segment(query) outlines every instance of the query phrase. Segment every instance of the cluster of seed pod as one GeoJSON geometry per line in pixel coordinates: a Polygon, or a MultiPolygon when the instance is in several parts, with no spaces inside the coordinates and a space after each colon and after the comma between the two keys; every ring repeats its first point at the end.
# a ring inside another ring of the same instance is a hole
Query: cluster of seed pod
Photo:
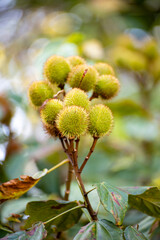
{"type": "Polygon", "coordinates": [[[76,56],[65,58],[61,56],[57,56],[53,55],[47,60],[44,66],[44,81],[33,82],[29,88],[29,98],[32,105],[39,109],[42,122],[45,128],[52,136],[56,136],[60,135],[69,139],[78,138],[87,132],[93,136],[98,138],[110,133],[113,125],[113,118],[111,110],[107,106],[100,104],[92,106],[90,101],[94,98],[110,99],[117,95],[120,86],[118,81],[111,66],[106,63],[97,63],[93,66],[87,65],[83,58],[76,56]],[[72,90],[66,91],[68,90],[70,86],[72,90]],[[59,97],[63,93],[64,97],[59,97]],[[92,94],[92,98],[88,96],[92,94]]]}

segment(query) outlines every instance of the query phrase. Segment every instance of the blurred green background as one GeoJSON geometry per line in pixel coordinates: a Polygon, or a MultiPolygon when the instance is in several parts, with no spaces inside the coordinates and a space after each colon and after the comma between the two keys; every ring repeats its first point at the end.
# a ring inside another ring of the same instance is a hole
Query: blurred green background
{"type": "MultiPolygon", "coordinates": [[[[87,59],[88,64],[93,64],[98,61],[104,61],[112,65],[121,84],[120,94],[113,100],[105,103],[113,110],[114,118],[114,128],[112,134],[99,140],[96,149],[84,171],[83,177],[86,184],[103,181],[107,181],[119,186],[152,185],[160,185],[160,105],[160,15],[160,0],[154,0],[125,0],[90,0],[86,1],[70,0],[27,0],[6,0],[0,2],[0,125],[0,183],[18,177],[23,174],[31,175],[40,169],[49,168],[66,158],[58,140],[51,139],[44,131],[37,112],[29,104],[27,93],[28,86],[33,81],[43,79],[43,64],[48,57],[54,54],[65,56],[79,55],[87,59]]],[[[26,197],[30,198],[37,197],[46,198],[47,194],[61,195],[66,176],[66,165],[43,178],[36,187],[30,190],[26,197]]],[[[81,163],[87,153],[92,141],[91,137],[85,136],[81,142],[79,159],[81,163]]],[[[7,203],[3,208],[1,222],[7,215],[7,203]]]]}

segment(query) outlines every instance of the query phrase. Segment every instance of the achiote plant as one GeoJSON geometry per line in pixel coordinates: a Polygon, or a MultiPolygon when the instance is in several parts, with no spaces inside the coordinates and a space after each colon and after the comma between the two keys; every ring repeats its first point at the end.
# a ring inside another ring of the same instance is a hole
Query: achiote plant
{"type": "Polygon", "coordinates": [[[44,75],[45,81],[43,82],[32,83],[29,89],[29,95],[31,103],[36,107],[39,105],[40,116],[44,127],[51,136],[60,138],[63,149],[69,160],[69,173],[66,191],[64,199],[68,201],[72,171],[73,170],[77,180],[84,199],[84,207],[86,207],[90,215],[92,220],[97,220],[97,214],[93,209],[88,198],[81,176],[81,174],[86,164],[95,148],[96,143],[99,138],[111,132],[113,124],[113,118],[111,110],[103,104],[99,104],[92,107],[90,103],[93,98],[100,96],[104,99],[109,99],[115,96],[119,90],[119,81],[115,76],[109,75],[114,73],[111,67],[105,63],[100,63],[93,66],[88,66],[83,59],[77,56],[69,57],[68,59],[58,56],[51,56],[46,62],[44,68],[44,75]],[[81,166],[78,165],[78,148],[81,135],[87,134],[86,133],[90,134],[93,138],[93,143],[87,156],[81,166]],[[61,90],[51,97],[50,93],[56,89],[60,88],[61,90]],[[73,88],[67,92],[66,84],[68,84],[73,88]],[[93,92],[92,96],[87,95],[88,90],[93,92]],[[63,92],[63,97],[59,95],[63,92]]]}
{"type": "Polygon", "coordinates": [[[46,131],[54,138],[59,138],[63,149],[68,158],[50,169],[45,169],[32,177],[26,176],[21,176],[21,180],[15,179],[5,183],[0,186],[0,202],[19,197],[33,186],[44,176],[67,162],[69,166],[65,192],[63,200],[54,200],[29,202],[24,213],[30,216],[25,222],[24,229],[32,228],[31,229],[6,236],[4,239],[16,238],[17,235],[26,239],[64,239],[63,232],[69,229],[81,219],[82,211],[87,216],[89,223],[80,230],[74,238],[74,240],[134,240],[132,239],[143,240],[148,238],[157,226],[160,213],[160,192],[158,188],[154,187],[119,188],[113,186],[106,182],[95,184],[95,187],[87,191],[82,179],[82,173],[95,148],[98,139],[111,133],[113,125],[113,116],[111,110],[105,105],[103,105],[103,99],[110,99],[117,95],[119,91],[120,85],[111,66],[105,63],[97,63],[93,66],[88,66],[82,58],[75,56],[67,58],[56,56],[52,56],[46,62],[44,66],[44,81],[36,82],[32,83],[28,93],[30,101],[35,108],[39,111],[42,122],[46,131]],[[144,236],[138,229],[123,222],[125,216],[130,206],[133,207],[152,217],[149,217],[150,223],[144,236]],[[93,137],[93,142],[87,155],[81,165],[78,157],[79,143],[82,135],[89,134],[93,137]],[[73,175],[74,174],[83,197],[83,201],[69,201],[70,188],[73,175]],[[89,197],[90,192],[97,190],[96,198],[100,200],[97,209],[94,208],[89,197]],[[104,208],[104,212],[106,211],[106,218],[102,220],[99,211],[100,203],[104,208]],[[101,103],[96,105],[92,103],[92,99],[100,97],[101,103]]]}

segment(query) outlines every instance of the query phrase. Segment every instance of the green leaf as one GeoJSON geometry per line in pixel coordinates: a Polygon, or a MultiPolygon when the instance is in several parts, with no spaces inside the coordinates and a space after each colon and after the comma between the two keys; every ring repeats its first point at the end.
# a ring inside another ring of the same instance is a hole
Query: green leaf
{"type": "Polygon", "coordinates": [[[107,102],[107,106],[109,106],[113,112],[113,114],[117,114],[121,116],[129,116],[134,115],[139,116],[146,117],[146,118],[150,116],[149,112],[142,106],[138,103],[130,99],[124,99],[116,101],[108,103],[107,102]]]}
{"type": "Polygon", "coordinates": [[[134,187],[120,187],[120,189],[121,189],[127,193],[128,194],[130,194],[135,195],[144,193],[144,192],[152,187],[149,186],[138,186],[134,187]]]}
{"type": "Polygon", "coordinates": [[[153,217],[147,216],[147,217],[143,219],[143,220],[138,223],[138,230],[146,236],[150,237],[149,236],[151,232],[150,233],[151,228],[155,221],[155,218],[153,217]]]}
{"type": "MultiPolygon", "coordinates": [[[[78,206],[77,202],[75,200],[74,202],[49,200],[50,201],[36,201],[28,203],[26,209],[25,214],[29,215],[29,217],[26,222],[25,227],[26,228],[30,227],[35,223],[40,221],[45,222],[68,210],[73,208],[74,207],[78,206]]],[[[57,231],[63,231],[68,229],[78,222],[82,214],[82,210],[80,208],[69,212],[59,217],[45,225],[49,228],[52,224],[56,226],[57,231]]]]}
{"type": "Polygon", "coordinates": [[[110,212],[113,216],[115,220],[117,225],[121,225],[125,216],[125,214],[128,208],[128,194],[120,189],[109,184],[104,182],[103,182],[99,184],[96,184],[98,194],[101,202],[105,209],[106,210],[110,212]]]}
{"type": "Polygon", "coordinates": [[[3,224],[5,224],[7,223],[7,219],[11,216],[12,213],[17,214],[23,213],[25,211],[27,203],[31,202],[31,201],[48,200],[48,197],[45,195],[40,194],[42,195],[40,196],[26,198],[22,198],[14,200],[6,201],[1,207],[0,213],[1,217],[1,220],[3,224]]]}
{"type": "Polygon", "coordinates": [[[74,240],[104,240],[102,239],[108,240],[112,240],[114,239],[119,240],[123,240],[123,231],[119,228],[117,227],[112,223],[106,220],[99,220],[101,221],[93,222],[92,222],[85,226],[81,228],[77,235],[75,236],[74,240]]]}
{"type": "Polygon", "coordinates": [[[47,231],[45,229],[43,224],[41,223],[39,223],[34,226],[28,231],[23,231],[17,232],[13,234],[5,236],[5,237],[1,239],[4,240],[18,240],[16,239],[21,240],[40,240],[45,239],[47,235],[47,231]]]}
{"type": "Polygon", "coordinates": [[[156,187],[152,187],[141,194],[135,195],[130,194],[129,197],[129,203],[132,207],[137,209],[138,210],[147,214],[148,215],[158,218],[160,218],[160,190],[156,187]]]}
{"type": "Polygon", "coordinates": [[[128,226],[124,231],[124,235],[126,240],[131,240],[135,239],[136,240],[147,240],[147,239],[143,234],[139,232],[134,228],[132,226],[128,226]]]}

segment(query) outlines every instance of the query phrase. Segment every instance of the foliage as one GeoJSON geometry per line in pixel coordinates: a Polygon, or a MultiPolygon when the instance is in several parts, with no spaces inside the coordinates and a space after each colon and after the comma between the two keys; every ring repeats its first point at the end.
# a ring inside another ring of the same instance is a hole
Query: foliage
{"type": "Polygon", "coordinates": [[[159,207],[160,166],[159,161],[159,111],[160,104],[159,92],[160,88],[159,22],[159,1],[143,1],[125,2],[120,0],[108,1],[69,1],[43,1],[21,1],[1,1],[0,6],[1,33],[0,54],[1,81],[0,98],[0,164],[0,195],[2,204],[0,206],[0,238],[62,239],[148,239],[155,240],[160,238],[159,207]],[[63,130],[63,139],[59,140],[58,118],[67,107],[71,109],[81,109],[81,114],[71,118],[68,131],[72,130],[72,136],[63,130]],[[79,174],[74,179],[75,171],[67,158],[71,155],[78,159],[79,174]],[[29,104],[27,97],[27,88],[42,84],[38,92],[36,87],[29,96],[30,102],[34,102],[34,110],[29,104]],[[52,101],[61,103],[56,109],[51,105],[52,101]],[[53,58],[60,62],[55,69],[53,65],[53,58]],[[93,114],[92,127],[94,126],[94,135],[91,129],[91,114],[93,114]],[[79,189],[75,179],[85,187],[79,189]],[[101,106],[103,110],[98,113],[93,111],[101,106]],[[85,131],[81,131],[83,124],[85,119],[85,131]],[[47,67],[48,58],[48,67],[46,71],[42,70],[43,66],[47,67]],[[97,214],[98,221],[91,219],[97,214]],[[85,113],[86,118],[81,118],[82,112],[85,113]],[[91,147],[92,134],[95,138],[91,147]],[[109,82],[115,78],[115,85],[109,82]],[[85,201],[82,192],[88,197],[85,201]],[[57,208],[47,209],[51,205],[57,208]],[[101,138],[106,133],[111,135],[101,138]],[[61,149],[63,143],[65,154],[61,149]],[[112,123],[103,125],[105,121],[112,123]],[[75,127],[71,126],[74,119],[75,127]],[[111,92],[111,99],[107,99],[111,92]],[[53,75],[47,79],[48,74],[53,75]],[[85,132],[85,136],[80,135],[85,132]]]}

